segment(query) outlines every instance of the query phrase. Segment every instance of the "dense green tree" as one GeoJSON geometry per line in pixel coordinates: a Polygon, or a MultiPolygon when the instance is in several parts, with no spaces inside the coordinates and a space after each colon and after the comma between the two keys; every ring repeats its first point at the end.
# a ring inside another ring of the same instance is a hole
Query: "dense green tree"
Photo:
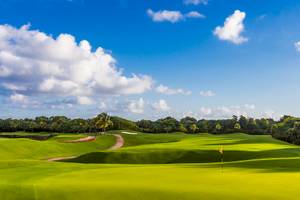
{"type": "Polygon", "coordinates": [[[239,122],[235,123],[234,128],[235,131],[240,131],[241,127],[239,123],[237,123],[239,122]]]}
{"type": "Polygon", "coordinates": [[[171,132],[175,132],[178,131],[179,123],[177,120],[171,117],[165,117],[167,118],[157,120],[156,123],[160,126],[163,131],[163,132],[167,132],[167,133],[171,132]]]}
{"type": "Polygon", "coordinates": [[[101,130],[102,135],[109,127],[113,126],[113,122],[111,121],[109,116],[105,113],[102,113],[98,115],[95,120],[95,127],[100,130],[101,130]]]}
{"type": "Polygon", "coordinates": [[[187,131],[187,130],[183,124],[179,123],[179,126],[178,131],[181,132],[186,133],[187,131]]]}
{"type": "Polygon", "coordinates": [[[255,133],[253,132],[257,132],[257,125],[255,119],[251,118],[249,118],[248,121],[247,128],[248,132],[255,133]]]}
{"type": "Polygon", "coordinates": [[[245,116],[241,115],[239,119],[239,123],[241,127],[241,129],[246,129],[248,125],[248,120],[245,116]]]}
{"type": "Polygon", "coordinates": [[[222,129],[222,125],[219,123],[217,123],[215,127],[217,133],[220,133],[222,129]]]}
{"type": "Polygon", "coordinates": [[[56,132],[65,132],[65,126],[69,120],[67,117],[63,116],[52,116],[54,117],[50,117],[50,127],[49,127],[51,131],[56,132]]]}
{"type": "Polygon", "coordinates": [[[154,126],[154,122],[153,122],[150,120],[141,120],[137,122],[137,126],[144,132],[155,133],[154,126]]]}
{"type": "Polygon", "coordinates": [[[209,125],[207,120],[199,120],[197,123],[198,129],[199,127],[199,132],[201,132],[205,133],[209,131],[209,125]]]}
{"type": "Polygon", "coordinates": [[[139,129],[139,128],[135,122],[133,121],[128,120],[120,117],[114,116],[110,117],[110,118],[113,123],[113,127],[111,127],[112,129],[117,130],[131,130],[138,131],[139,129]]]}
{"type": "Polygon", "coordinates": [[[197,122],[197,120],[195,118],[191,117],[186,117],[182,119],[181,118],[180,122],[187,130],[188,133],[194,133],[198,131],[197,122]],[[196,128],[197,126],[196,130],[194,130],[196,125],[196,128]]]}
{"type": "Polygon", "coordinates": [[[196,124],[192,124],[190,125],[188,131],[189,129],[190,133],[196,133],[198,130],[198,128],[196,124]]]}

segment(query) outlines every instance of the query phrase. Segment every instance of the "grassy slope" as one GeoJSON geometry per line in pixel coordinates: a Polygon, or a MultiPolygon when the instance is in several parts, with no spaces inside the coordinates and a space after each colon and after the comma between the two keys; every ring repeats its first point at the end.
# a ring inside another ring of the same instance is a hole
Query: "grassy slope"
{"type": "Polygon", "coordinates": [[[84,137],[87,137],[84,135],[60,135],[45,141],[39,141],[27,139],[14,139],[0,138],[0,160],[5,160],[28,159],[45,159],[54,157],[59,156],[69,156],[78,155],[99,150],[107,149],[109,147],[115,142],[115,138],[110,135],[98,137],[97,141],[82,143],[64,143],[63,140],[72,140],[84,137]]]}
{"type": "Polygon", "coordinates": [[[218,150],[222,144],[226,152],[224,155],[224,161],[235,161],[262,158],[280,158],[300,156],[300,148],[273,139],[268,136],[251,136],[243,134],[237,134],[217,136],[212,136],[207,134],[203,134],[199,136],[188,136],[181,134],[164,134],[162,135],[153,135],[125,136],[126,139],[132,144],[139,142],[139,145],[135,146],[129,146],[116,152],[95,152],[84,155],[72,160],[72,162],[89,163],[113,163],[136,164],[156,164],[179,163],[199,163],[220,162],[220,155],[218,150]],[[160,138],[162,143],[153,143],[160,138]],[[144,144],[147,140],[151,144],[144,144]]]}
{"type": "MultiPolygon", "coordinates": [[[[209,155],[218,150],[220,144],[224,145],[226,160],[239,160],[243,157],[248,158],[248,154],[254,154],[260,158],[251,160],[230,162],[225,163],[223,173],[220,167],[220,163],[206,163],[157,165],[103,164],[51,163],[46,161],[36,160],[43,157],[44,150],[40,153],[25,160],[25,155],[20,151],[16,152],[15,158],[22,158],[22,160],[12,159],[7,156],[3,156],[7,141],[0,139],[0,178],[0,199],[105,199],[212,199],[297,199],[300,192],[298,188],[300,177],[300,150],[295,146],[274,140],[267,136],[250,136],[242,134],[215,136],[206,135],[198,136],[187,136],[182,134],[166,135],[141,135],[125,135],[126,147],[116,152],[119,153],[139,153],[148,158],[147,152],[151,151],[160,154],[167,152],[166,157],[173,151],[191,151],[202,152],[209,155]],[[239,154],[231,154],[236,150],[239,154]],[[155,142],[164,142],[158,144],[155,142]]],[[[84,147],[84,152],[80,148],[76,150],[67,150],[73,153],[85,153],[90,151],[84,147]]],[[[55,147],[58,138],[54,138],[49,143],[55,147]]],[[[12,147],[17,148],[24,145],[23,143],[12,147]]],[[[101,141],[107,143],[103,140],[98,140],[100,146],[101,141]]],[[[208,158],[207,162],[212,162],[208,158]]]]}

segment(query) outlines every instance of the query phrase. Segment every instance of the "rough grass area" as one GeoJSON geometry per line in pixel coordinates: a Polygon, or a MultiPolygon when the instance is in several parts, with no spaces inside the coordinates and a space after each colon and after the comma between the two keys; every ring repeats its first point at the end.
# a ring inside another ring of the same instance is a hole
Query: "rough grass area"
{"type": "MultiPolygon", "coordinates": [[[[199,135],[188,135],[178,133],[174,134],[147,134],[129,135],[123,134],[126,147],[116,151],[105,150],[115,142],[115,138],[111,135],[101,136],[95,141],[87,143],[73,144],[65,144],[60,141],[84,137],[84,135],[61,135],[46,141],[35,141],[27,139],[0,139],[0,199],[39,199],[43,200],[58,199],[66,200],[81,199],[110,199],[114,200],[133,199],[157,200],[176,199],[231,199],[297,199],[300,194],[299,186],[300,182],[300,149],[296,146],[277,141],[268,136],[251,136],[243,134],[233,134],[217,136],[205,134],[199,135]],[[71,162],[48,162],[43,158],[58,156],[69,156],[72,155],[82,155],[71,162]],[[222,168],[218,151],[221,144],[224,148],[224,158],[225,162],[222,168]],[[95,165],[96,161],[104,163],[95,165]]],[[[114,131],[113,133],[122,133],[114,131]]]]}

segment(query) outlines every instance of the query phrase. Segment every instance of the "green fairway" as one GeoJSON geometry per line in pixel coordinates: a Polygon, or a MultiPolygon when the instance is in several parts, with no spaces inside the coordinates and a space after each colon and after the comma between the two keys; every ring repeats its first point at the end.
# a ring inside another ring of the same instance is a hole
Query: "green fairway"
{"type": "MultiPolygon", "coordinates": [[[[26,139],[16,139],[0,138],[0,159],[1,161],[5,160],[28,159],[40,160],[58,156],[68,156],[79,155],[85,153],[106,149],[111,146],[114,142],[115,138],[111,135],[102,136],[102,137],[93,142],[83,143],[65,143],[64,141],[68,140],[72,140],[80,138],[85,137],[84,135],[78,135],[71,134],[67,135],[59,135],[50,139],[45,141],[41,141],[26,139]]],[[[22,134],[21,132],[17,134],[22,134]]]]}
{"type": "Polygon", "coordinates": [[[114,134],[121,134],[125,141],[124,147],[116,151],[106,150],[116,142],[113,135],[99,136],[96,141],[79,143],[64,143],[64,141],[84,137],[84,135],[60,135],[45,141],[38,141],[27,139],[6,139],[0,138],[0,199],[114,199],[217,199],[298,199],[300,179],[300,147],[272,139],[270,136],[252,136],[244,134],[212,135],[207,134],[189,135],[179,133],[169,134],[143,134],[131,135],[123,134],[119,131],[113,131],[114,134]],[[67,162],[50,162],[46,159],[58,156],[80,156],[67,162]],[[221,144],[224,148],[224,163],[223,168],[220,162],[221,156],[218,152],[221,144]]]}

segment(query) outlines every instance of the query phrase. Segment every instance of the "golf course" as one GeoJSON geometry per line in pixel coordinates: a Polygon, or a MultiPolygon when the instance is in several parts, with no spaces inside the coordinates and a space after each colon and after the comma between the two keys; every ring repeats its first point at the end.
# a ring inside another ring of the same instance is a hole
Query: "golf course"
{"type": "Polygon", "coordinates": [[[213,135],[205,133],[197,134],[172,133],[166,134],[150,134],[128,131],[109,131],[102,135],[98,135],[93,139],[85,140],[84,138],[91,137],[84,134],[58,134],[50,139],[41,141],[25,138],[0,138],[0,199],[21,199],[25,200],[38,199],[44,200],[53,199],[110,199],[114,200],[127,199],[223,199],[297,199],[300,194],[298,185],[300,177],[300,147],[274,139],[268,135],[249,135],[241,133],[218,135],[213,135]]]}
{"type": "Polygon", "coordinates": [[[0,200],[300,200],[300,24],[300,0],[115,0],[0,0],[0,200]]]}

